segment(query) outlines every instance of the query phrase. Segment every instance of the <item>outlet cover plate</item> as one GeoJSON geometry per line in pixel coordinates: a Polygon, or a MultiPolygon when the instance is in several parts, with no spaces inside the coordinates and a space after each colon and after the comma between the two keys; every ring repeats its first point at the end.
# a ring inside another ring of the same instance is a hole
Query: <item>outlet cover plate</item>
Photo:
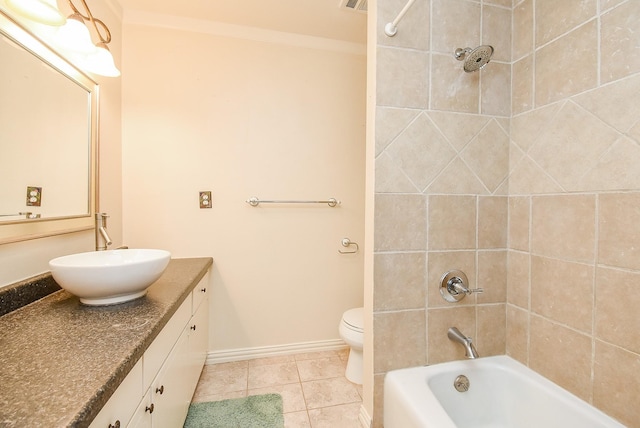
{"type": "Polygon", "coordinates": [[[200,191],[199,194],[199,204],[201,209],[211,208],[211,196],[212,192],[210,191],[200,191]]]}
{"type": "Polygon", "coordinates": [[[41,206],[42,188],[33,186],[27,186],[26,202],[26,206],[41,206]]]}

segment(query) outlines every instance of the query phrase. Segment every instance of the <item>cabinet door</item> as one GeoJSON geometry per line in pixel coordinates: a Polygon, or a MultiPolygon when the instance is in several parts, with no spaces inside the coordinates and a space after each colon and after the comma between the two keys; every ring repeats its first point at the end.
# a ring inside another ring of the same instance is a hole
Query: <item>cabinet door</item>
{"type": "Polygon", "coordinates": [[[208,349],[209,323],[209,303],[208,298],[205,298],[192,318],[189,324],[189,365],[185,374],[188,378],[189,382],[192,386],[190,393],[193,394],[207,357],[208,349]]]}
{"type": "Polygon", "coordinates": [[[143,395],[142,383],[142,358],[136,364],[98,414],[91,424],[90,428],[126,427],[136,407],[143,395]]]}
{"type": "Polygon", "coordinates": [[[152,424],[153,410],[155,409],[151,407],[150,391],[148,391],[143,398],[138,407],[134,413],[129,424],[126,428],[152,428],[152,424]]]}
{"type": "Polygon", "coordinates": [[[162,367],[151,387],[152,401],[154,405],[153,422],[153,428],[160,428],[165,427],[169,428],[182,427],[184,423],[190,402],[191,396],[186,385],[185,372],[188,349],[188,326],[186,326],[179,338],[172,351],[162,367]]]}

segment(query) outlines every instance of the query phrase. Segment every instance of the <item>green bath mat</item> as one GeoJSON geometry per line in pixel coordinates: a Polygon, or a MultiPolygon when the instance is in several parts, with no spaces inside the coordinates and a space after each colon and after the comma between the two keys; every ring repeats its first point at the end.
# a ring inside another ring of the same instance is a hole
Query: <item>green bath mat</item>
{"type": "Polygon", "coordinates": [[[189,408],[184,428],[284,428],[282,397],[278,394],[265,394],[236,399],[231,399],[213,402],[192,403],[189,408]]]}

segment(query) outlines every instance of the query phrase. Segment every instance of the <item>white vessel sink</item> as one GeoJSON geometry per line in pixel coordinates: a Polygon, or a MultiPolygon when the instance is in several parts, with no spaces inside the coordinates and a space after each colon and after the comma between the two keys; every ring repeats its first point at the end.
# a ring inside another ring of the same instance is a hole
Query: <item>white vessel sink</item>
{"type": "Polygon", "coordinates": [[[159,278],[166,268],[170,260],[170,253],[164,250],[150,249],[119,249],[81,253],[60,257],[51,260],[49,264],[53,278],[62,288],[79,297],[81,302],[88,305],[110,305],[129,301],[144,296],[148,287],[159,278]]]}

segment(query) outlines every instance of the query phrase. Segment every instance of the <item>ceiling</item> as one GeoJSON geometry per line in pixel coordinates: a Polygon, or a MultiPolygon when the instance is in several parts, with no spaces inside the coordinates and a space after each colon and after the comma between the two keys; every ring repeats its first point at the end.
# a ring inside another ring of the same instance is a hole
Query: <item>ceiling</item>
{"type": "Polygon", "coordinates": [[[180,0],[117,0],[123,8],[125,23],[128,11],[140,11],[248,26],[272,30],[366,44],[366,14],[340,8],[340,0],[180,0]]]}

